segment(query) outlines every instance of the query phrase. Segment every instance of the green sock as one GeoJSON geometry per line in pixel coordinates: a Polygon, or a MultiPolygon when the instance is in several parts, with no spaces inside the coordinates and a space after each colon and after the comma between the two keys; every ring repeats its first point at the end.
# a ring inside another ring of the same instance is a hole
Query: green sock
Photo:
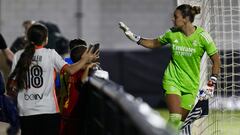
{"type": "Polygon", "coordinates": [[[174,129],[178,132],[181,126],[182,122],[181,120],[182,116],[181,114],[173,113],[172,112],[169,116],[168,124],[174,129]]]}

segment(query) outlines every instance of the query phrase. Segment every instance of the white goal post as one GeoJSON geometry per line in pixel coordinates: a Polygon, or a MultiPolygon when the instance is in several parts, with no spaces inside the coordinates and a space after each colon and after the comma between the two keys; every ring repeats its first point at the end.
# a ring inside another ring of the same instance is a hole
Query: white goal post
{"type": "MultiPolygon", "coordinates": [[[[210,108],[210,112],[208,118],[202,119],[195,123],[192,130],[194,135],[213,135],[217,134],[223,135],[227,134],[236,135],[240,134],[240,130],[235,126],[240,124],[240,116],[239,112],[240,108],[240,1],[238,0],[177,0],[178,5],[184,4],[188,4],[201,7],[201,14],[196,16],[194,24],[202,27],[209,32],[215,42],[220,54],[221,60],[221,72],[218,83],[214,98],[210,100],[209,104],[210,108]]],[[[211,69],[209,68],[211,64],[207,56],[205,55],[202,60],[201,67],[201,76],[200,88],[204,85],[208,79],[209,75],[211,69]]]]}

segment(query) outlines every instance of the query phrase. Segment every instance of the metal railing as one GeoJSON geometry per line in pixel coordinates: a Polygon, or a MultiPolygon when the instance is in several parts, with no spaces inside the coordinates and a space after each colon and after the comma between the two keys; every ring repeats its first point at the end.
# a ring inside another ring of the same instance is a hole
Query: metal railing
{"type": "Polygon", "coordinates": [[[123,87],[109,80],[106,80],[94,77],[90,77],[89,83],[86,85],[85,98],[84,104],[86,105],[84,116],[84,124],[83,126],[84,130],[84,134],[89,135],[173,135],[170,129],[167,125],[164,119],[147,104],[140,99],[136,98],[129,94],[124,91],[123,87]]]}

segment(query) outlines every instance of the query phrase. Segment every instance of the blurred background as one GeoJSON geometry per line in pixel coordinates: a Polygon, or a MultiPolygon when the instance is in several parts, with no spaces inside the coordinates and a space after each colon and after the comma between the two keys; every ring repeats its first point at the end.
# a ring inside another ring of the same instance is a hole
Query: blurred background
{"type": "MultiPolygon", "coordinates": [[[[164,95],[161,85],[162,76],[171,56],[169,48],[167,46],[159,50],[158,49],[150,50],[137,45],[129,40],[125,36],[118,26],[119,21],[125,22],[133,32],[147,38],[151,38],[156,37],[162,34],[172,26],[172,15],[176,6],[183,3],[201,6],[201,15],[196,16],[195,23],[203,27],[209,32],[216,43],[220,53],[222,65],[221,72],[218,83],[218,88],[215,94],[215,98],[211,99],[209,104],[210,108],[209,116],[193,126],[197,132],[193,135],[205,135],[214,134],[227,135],[225,134],[239,135],[240,102],[239,98],[240,92],[240,36],[240,7],[239,0],[0,0],[0,31],[10,48],[17,37],[24,35],[24,29],[22,26],[23,21],[30,20],[42,21],[53,24],[58,27],[58,34],[69,40],[76,38],[81,38],[85,40],[89,43],[100,43],[101,68],[109,72],[111,80],[123,86],[126,91],[135,96],[141,98],[153,108],[165,108],[164,95]]],[[[201,66],[201,82],[200,87],[206,84],[209,74],[209,64],[208,57],[204,56],[201,66]]],[[[4,72],[5,78],[8,76],[9,68],[1,52],[0,53],[0,70],[4,72]]],[[[160,110],[160,112],[166,112],[163,116],[167,118],[167,110],[160,110]]]]}
{"type": "MultiPolygon", "coordinates": [[[[59,28],[61,35],[70,40],[76,38],[81,38],[85,40],[89,43],[100,43],[101,57],[101,65],[103,69],[108,71],[110,75],[110,79],[124,86],[125,90],[137,97],[141,97],[153,107],[164,106],[163,92],[161,88],[161,77],[170,57],[169,51],[167,47],[161,50],[154,50],[154,51],[141,47],[127,39],[118,26],[118,21],[123,21],[130,27],[132,31],[144,37],[154,38],[163,33],[170,27],[172,26],[172,14],[177,4],[177,0],[93,0],[12,0],[0,0],[0,31],[4,37],[9,47],[10,47],[17,37],[24,35],[24,29],[22,26],[23,21],[28,20],[32,20],[48,22],[55,24],[59,28]]],[[[5,65],[3,57],[0,57],[1,61],[1,69],[5,74],[6,78],[9,70],[5,65]]]]}
{"type": "Polygon", "coordinates": [[[118,22],[122,21],[129,25],[132,30],[147,37],[155,37],[167,30],[167,28],[171,26],[171,17],[177,2],[173,0],[100,0],[27,0],[0,0],[1,7],[0,17],[1,21],[0,26],[1,32],[9,45],[14,41],[16,37],[22,34],[23,30],[21,26],[22,22],[26,20],[40,20],[52,22],[57,24],[64,36],[70,39],[80,37],[90,42],[101,42],[101,49],[106,50],[116,50],[123,49],[127,50],[132,49],[138,49],[142,48],[135,45],[129,47],[129,44],[133,44],[129,40],[125,38],[118,28],[118,22]]]}
{"type": "MultiPolygon", "coordinates": [[[[164,33],[172,24],[171,20],[173,12],[177,4],[177,0],[0,0],[0,31],[10,48],[18,36],[24,36],[25,29],[22,25],[23,21],[30,20],[40,21],[50,24],[55,31],[54,32],[68,40],[76,38],[81,38],[87,41],[88,44],[100,43],[100,56],[101,66],[104,70],[109,71],[110,79],[119,84],[124,86],[124,90],[137,97],[141,98],[153,108],[165,107],[165,104],[163,96],[163,91],[161,87],[161,79],[165,68],[170,58],[170,52],[168,46],[160,50],[152,50],[141,47],[127,39],[118,25],[119,21],[123,21],[130,27],[132,31],[144,37],[152,38],[164,33]]],[[[1,51],[0,52],[0,72],[1,70],[4,74],[6,80],[10,69],[1,51]]],[[[0,123],[0,134],[5,134],[6,127],[8,127],[8,124],[0,123]]],[[[53,40],[55,36],[52,36],[49,40],[53,40]]],[[[54,47],[58,46],[58,44],[51,46],[54,47]]],[[[62,55],[63,57],[68,55],[62,55]]]]}

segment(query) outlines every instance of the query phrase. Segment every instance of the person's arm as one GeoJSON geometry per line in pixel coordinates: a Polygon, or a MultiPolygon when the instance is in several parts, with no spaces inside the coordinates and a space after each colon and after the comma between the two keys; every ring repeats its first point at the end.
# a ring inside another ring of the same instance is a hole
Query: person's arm
{"type": "Polygon", "coordinates": [[[87,66],[82,75],[81,80],[82,83],[85,83],[88,79],[90,69],[94,67],[95,65],[96,67],[96,63],[92,63],[87,65],[85,66],[87,66]]]}
{"type": "Polygon", "coordinates": [[[64,70],[71,75],[72,75],[81,69],[85,64],[90,63],[95,60],[99,57],[99,50],[98,50],[94,53],[92,53],[92,48],[88,48],[83,54],[81,57],[81,61],[80,59],[79,61],[75,63],[65,67],[64,70]]]}
{"type": "Polygon", "coordinates": [[[14,55],[12,51],[8,48],[4,49],[2,49],[2,51],[4,55],[7,59],[8,61],[12,62],[13,61],[13,57],[14,55]]]}
{"type": "Polygon", "coordinates": [[[156,48],[161,47],[161,46],[160,42],[156,39],[149,39],[143,38],[138,35],[137,35],[130,31],[130,30],[127,25],[126,26],[123,22],[119,22],[119,26],[123,31],[124,33],[128,38],[134,42],[147,48],[156,48]]]}
{"type": "Polygon", "coordinates": [[[211,60],[213,64],[212,65],[212,75],[214,75],[218,76],[220,72],[220,68],[221,64],[220,57],[218,53],[216,53],[210,57],[211,60]]]}
{"type": "Polygon", "coordinates": [[[207,85],[210,86],[215,86],[217,82],[218,76],[220,72],[220,67],[221,63],[219,54],[217,53],[216,53],[211,56],[210,57],[210,58],[212,62],[212,73],[207,85]]]}
{"type": "Polygon", "coordinates": [[[154,48],[158,48],[161,47],[160,42],[156,39],[148,39],[140,38],[140,41],[139,39],[138,44],[143,46],[147,48],[152,48],[150,49],[154,48]]]}
{"type": "Polygon", "coordinates": [[[210,58],[212,62],[212,74],[209,79],[206,86],[202,89],[200,90],[199,97],[200,100],[206,100],[214,96],[214,93],[217,83],[218,76],[220,72],[220,66],[221,62],[220,61],[220,57],[218,53],[216,53],[211,56],[210,57],[210,58]]]}
{"type": "Polygon", "coordinates": [[[0,33],[0,48],[7,59],[7,60],[12,61],[13,59],[14,54],[13,53],[7,46],[7,45],[2,35],[0,33]]]}
{"type": "Polygon", "coordinates": [[[221,63],[219,54],[216,46],[212,38],[209,33],[208,33],[204,31],[199,34],[201,40],[201,44],[204,46],[204,50],[205,50],[207,54],[210,58],[212,62],[212,73],[210,77],[208,82],[207,83],[208,86],[215,86],[215,85],[217,82],[218,76],[220,72],[220,65],[221,63]]]}

